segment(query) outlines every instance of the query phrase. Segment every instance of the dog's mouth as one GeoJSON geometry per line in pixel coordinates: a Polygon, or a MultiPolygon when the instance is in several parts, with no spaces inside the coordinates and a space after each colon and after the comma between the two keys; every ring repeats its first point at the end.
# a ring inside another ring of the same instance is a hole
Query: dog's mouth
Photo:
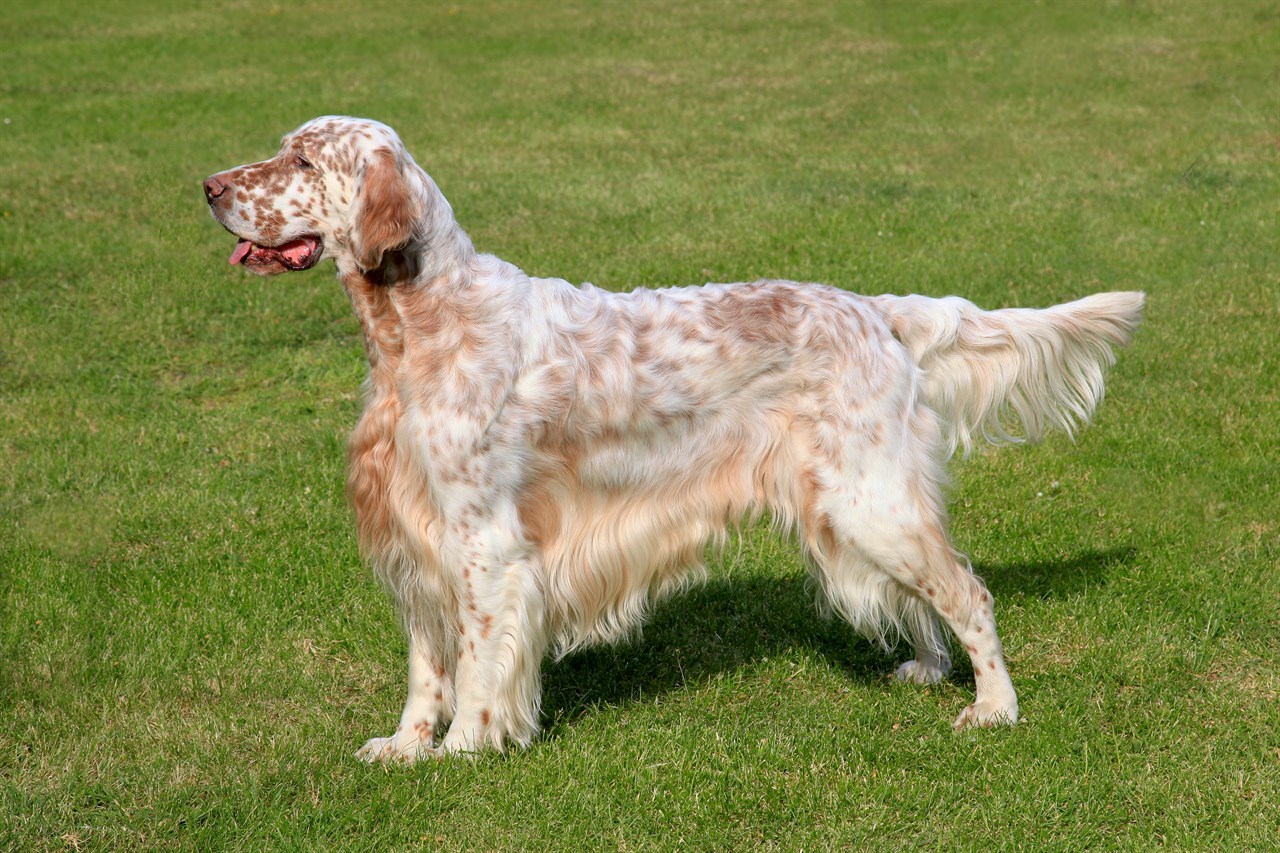
{"type": "Polygon", "coordinates": [[[319,236],[309,235],[272,247],[263,247],[241,237],[227,262],[232,265],[242,265],[251,270],[263,274],[271,274],[287,271],[299,271],[308,269],[318,263],[323,253],[323,243],[319,236]]]}

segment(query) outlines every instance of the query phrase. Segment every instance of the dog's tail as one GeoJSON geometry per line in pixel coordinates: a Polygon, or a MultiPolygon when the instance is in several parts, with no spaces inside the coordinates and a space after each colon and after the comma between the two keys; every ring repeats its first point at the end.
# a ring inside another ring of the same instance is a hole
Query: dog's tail
{"type": "Polygon", "coordinates": [[[1145,298],[1142,292],[1113,292],[1098,294],[1046,309],[1009,309],[986,311],[959,297],[934,299],[917,295],[872,297],[870,301],[881,311],[896,338],[903,343],[923,372],[922,393],[925,402],[942,418],[950,452],[961,446],[967,455],[978,438],[995,444],[1038,439],[1047,428],[1058,427],[1070,434],[1088,421],[1103,396],[1103,373],[1114,361],[1112,347],[1126,345],[1139,325],[1145,298]]]}

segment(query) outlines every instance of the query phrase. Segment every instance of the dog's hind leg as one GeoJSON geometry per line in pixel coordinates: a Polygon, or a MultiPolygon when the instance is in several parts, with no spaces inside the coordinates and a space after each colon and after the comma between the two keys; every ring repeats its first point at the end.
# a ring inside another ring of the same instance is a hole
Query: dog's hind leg
{"type": "Polygon", "coordinates": [[[894,440],[874,448],[864,443],[839,466],[840,476],[827,478],[814,498],[806,532],[810,548],[818,559],[823,588],[835,608],[863,633],[883,641],[887,630],[894,629],[912,639],[917,658],[901,667],[896,675],[902,680],[928,683],[942,678],[948,665],[935,614],[955,633],[973,662],[977,699],[955,720],[955,728],[1017,722],[1017,701],[996,629],[992,597],[963,556],[950,543],[941,493],[936,434],[932,413],[918,408],[894,440]]]}
{"type": "Polygon", "coordinates": [[[933,608],[883,570],[849,542],[838,542],[827,530],[821,544],[812,543],[809,550],[816,567],[815,575],[821,591],[819,607],[837,612],[858,631],[888,650],[899,637],[907,639],[913,646],[916,658],[901,665],[894,675],[899,681],[928,685],[938,682],[950,672],[951,664],[939,623],[933,608]]]}
{"type": "Polygon", "coordinates": [[[912,641],[917,657],[901,666],[895,676],[900,680],[925,684],[939,681],[949,671],[949,662],[934,613],[953,631],[971,658],[977,691],[976,701],[955,720],[955,728],[1017,722],[1017,698],[1007,671],[994,619],[992,598],[982,582],[971,572],[964,557],[950,546],[943,526],[908,524],[883,512],[853,513],[855,534],[837,532],[846,525],[837,521],[833,535],[844,538],[834,559],[819,560],[823,590],[835,609],[863,634],[883,641],[887,631],[896,629],[912,641]]]}
{"type": "Polygon", "coordinates": [[[894,676],[896,680],[906,683],[925,685],[937,683],[947,676],[952,668],[939,621],[933,611],[921,602],[913,599],[910,603],[923,612],[917,618],[907,620],[912,628],[910,637],[916,657],[898,666],[894,676]]]}

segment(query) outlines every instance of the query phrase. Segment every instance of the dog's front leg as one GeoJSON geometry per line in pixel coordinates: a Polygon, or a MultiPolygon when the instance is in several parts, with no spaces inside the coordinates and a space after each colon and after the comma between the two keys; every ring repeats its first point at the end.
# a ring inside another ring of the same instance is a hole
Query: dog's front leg
{"type": "Polygon", "coordinates": [[[408,697],[398,726],[393,736],[372,738],[357,751],[356,756],[368,762],[398,760],[411,762],[420,756],[434,751],[437,736],[452,716],[455,702],[453,679],[445,664],[444,656],[428,642],[421,631],[411,628],[409,634],[408,697]]]}
{"type": "Polygon", "coordinates": [[[470,532],[459,544],[462,586],[458,611],[456,676],[457,712],[440,749],[446,753],[473,752],[489,746],[502,750],[509,744],[527,745],[537,732],[541,699],[540,668],[546,648],[546,610],[538,555],[522,544],[517,530],[491,517],[470,532]]]}

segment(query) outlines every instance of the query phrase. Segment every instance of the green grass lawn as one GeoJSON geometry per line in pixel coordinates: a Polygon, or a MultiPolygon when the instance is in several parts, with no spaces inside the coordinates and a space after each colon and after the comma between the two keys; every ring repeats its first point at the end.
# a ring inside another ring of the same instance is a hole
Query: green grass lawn
{"type": "Polygon", "coordinates": [[[10,3],[0,28],[0,849],[833,849],[845,847],[1264,849],[1280,830],[1280,3],[1106,2],[1102,3],[628,4],[10,3]],[[524,753],[381,768],[351,758],[366,738],[392,730],[403,702],[405,649],[389,603],[359,559],[342,492],[345,436],[359,415],[364,362],[357,326],[330,266],[266,282],[226,265],[233,241],[208,217],[199,184],[208,173],[273,154],[281,134],[326,112],[371,116],[394,126],[444,191],[477,245],[527,270],[613,288],[776,277],[822,281],[864,292],[959,293],[987,307],[1047,304],[1106,289],[1145,289],[1148,321],[1116,366],[1097,422],[1077,439],[979,454],[955,466],[953,532],[991,588],[1024,719],[1015,729],[953,733],[949,724],[974,691],[968,664],[929,690],[888,683],[898,660],[816,614],[795,548],[752,528],[715,560],[709,583],[659,607],[641,639],[545,664],[544,735],[524,753]]]}

